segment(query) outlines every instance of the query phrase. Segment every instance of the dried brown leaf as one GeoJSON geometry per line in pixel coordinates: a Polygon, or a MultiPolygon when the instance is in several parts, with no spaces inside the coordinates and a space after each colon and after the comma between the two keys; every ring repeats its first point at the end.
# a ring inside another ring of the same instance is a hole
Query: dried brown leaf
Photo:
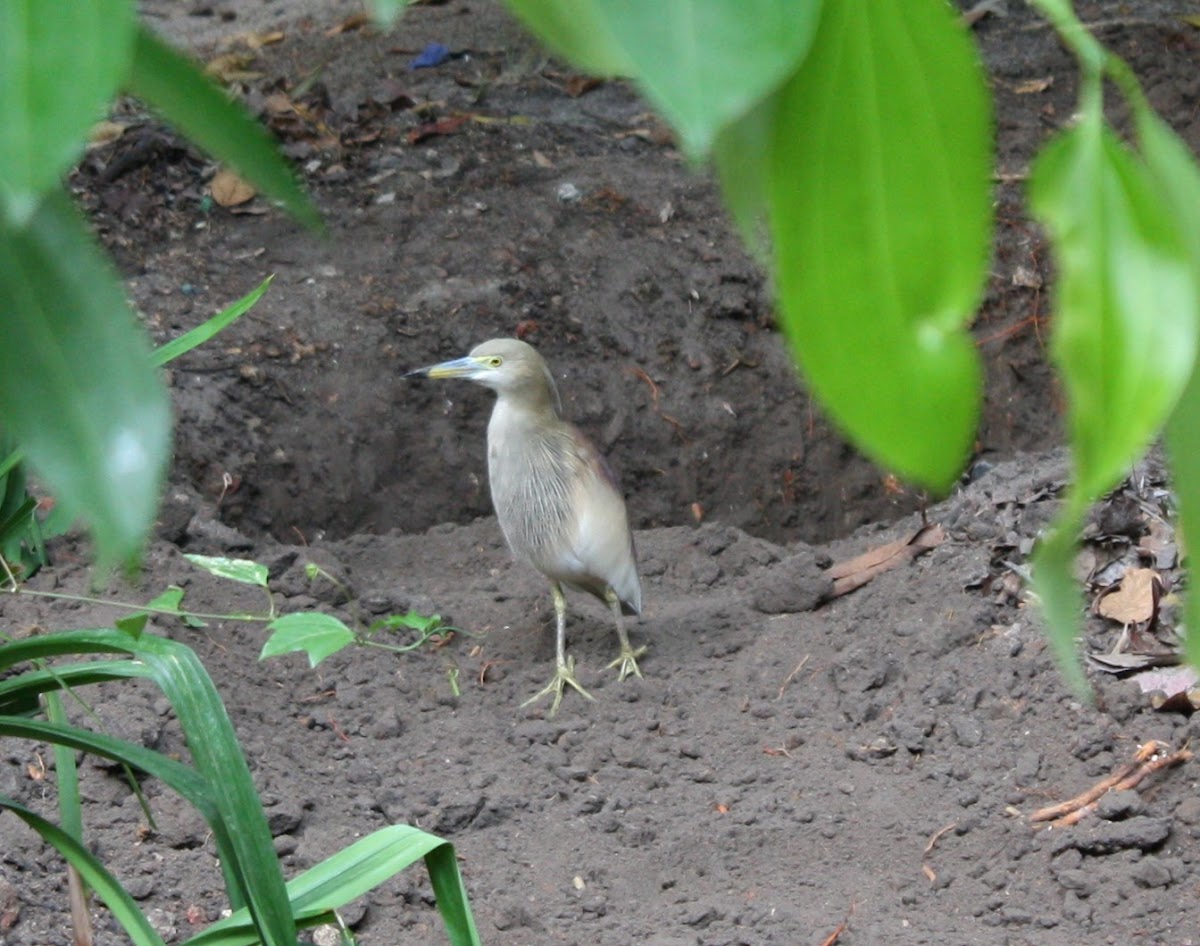
{"type": "Polygon", "coordinates": [[[1101,598],[1098,605],[1098,611],[1102,616],[1126,625],[1148,622],[1154,617],[1162,588],[1162,582],[1156,570],[1147,568],[1134,568],[1126,571],[1118,588],[1101,598]]]}
{"type": "Polygon", "coordinates": [[[234,52],[229,52],[218,56],[211,60],[205,67],[205,72],[223,84],[241,81],[249,81],[263,77],[261,73],[249,70],[248,66],[255,60],[253,54],[234,52]]]}
{"type": "Polygon", "coordinates": [[[340,34],[357,30],[369,24],[371,20],[370,14],[364,12],[360,12],[349,16],[339,23],[328,29],[324,34],[328,37],[336,36],[340,34]]]}
{"type": "Polygon", "coordinates": [[[95,123],[89,132],[88,149],[99,147],[113,142],[120,138],[128,127],[120,123],[105,120],[95,123]]]}
{"type": "Polygon", "coordinates": [[[593,76],[579,75],[573,75],[566,80],[564,89],[569,96],[577,98],[593,90],[603,84],[603,80],[593,76]]]}
{"type": "Polygon", "coordinates": [[[1049,77],[1030,79],[1019,82],[1014,85],[1013,90],[1016,94],[1035,94],[1043,92],[1049,89],[1054,83],[1054,76],[1047,76],[1049,77]]]}
{"type": "Polygon", "coordinates": [[[215,202],[222,207],[234,207],[246,203],[256,196],[256,190],[232,171],[223,168],[214,177],[210,185],[211,194],[215,202]]]}

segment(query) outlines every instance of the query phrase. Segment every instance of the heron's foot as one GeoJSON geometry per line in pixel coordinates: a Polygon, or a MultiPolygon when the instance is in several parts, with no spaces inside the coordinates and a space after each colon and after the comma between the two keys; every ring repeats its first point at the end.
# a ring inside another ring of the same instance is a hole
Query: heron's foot
{"type": "Polygon", "coordinates": [[[620,655],[606,666],[610,668],[619,667],[618,681],[622,681],[632,674],[642,679],[642,674],[638,666],[636,658],[640,657],[646,653],[647,649],[645,645],[635,650],[627,644],[622,646],[620,655]]]}
{"type": "Polygon", "coordinates": [[[546,687],[520,705],[524,707],[537,702],[547,695],[553,694],[553,700],[548,715],[553,717],[557,712],[563,696],[564,687],[568,685],[573,688],[588,700],[594,700],[593,696],[585,690],[575,677],[574,672],[575,662],[573,657],[567,657],[565,663],[557,666],[554,676],[546,687]]]}

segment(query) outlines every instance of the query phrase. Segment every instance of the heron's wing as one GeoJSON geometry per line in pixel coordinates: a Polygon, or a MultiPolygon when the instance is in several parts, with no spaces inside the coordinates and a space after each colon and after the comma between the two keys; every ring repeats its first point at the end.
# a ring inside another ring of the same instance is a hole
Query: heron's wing
{"type": "Polygon", "coordinates": [[[583,468],[592,474],[580,477],[576,484],[575,508],[579,511],[573,550],[584,571],[594,582],[572,582],[602,597],[606,586],[612,587],[626,608],[637,614],[641,609],[641,589],[637,572],[634,546],[624,501],[610,467],[592,444],[579,433],[577,440],[583,468]]]}

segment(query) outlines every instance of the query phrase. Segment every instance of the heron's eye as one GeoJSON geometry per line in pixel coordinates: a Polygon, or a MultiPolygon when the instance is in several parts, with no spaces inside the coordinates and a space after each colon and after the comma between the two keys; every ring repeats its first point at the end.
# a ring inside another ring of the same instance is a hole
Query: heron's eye
{"type": "Polygon", "coordinates": [[[492,368],[499,368],[503,362],[502,358],[498,356],[492,356],[487,359],[487,365],[492,368]]]}

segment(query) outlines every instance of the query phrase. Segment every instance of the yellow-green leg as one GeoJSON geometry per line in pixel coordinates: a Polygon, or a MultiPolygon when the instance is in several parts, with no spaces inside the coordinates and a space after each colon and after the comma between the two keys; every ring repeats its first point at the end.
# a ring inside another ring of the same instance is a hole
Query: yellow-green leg
{"type": "Polygon", "coordinates": [[[631,674],[642,677],[636,658],[642,656],[646,651],[646,645],[634,650],[631,645],[626,630],[620,601],[614,590],[610,586],[605,593],[605,598],[613,614],[620,643],[620,655],[609,664],[608,668],[619,667],[619,682],[631,674]]]}
{"type": "Polygon", "coordinates": [[[548,685],[521,705],[526,706],[536,702],[548,694],[553,694],[553,701],[548,715],[552,716],[556,714],[562,699],[564,686],[569,685],[589,700],[595,699],[579,684],[574,675],[574,659],[565,655],[566,603],[562,588],[558,582],[553,582],[551,587],[556,615],[556,672],[548,685]]]}

